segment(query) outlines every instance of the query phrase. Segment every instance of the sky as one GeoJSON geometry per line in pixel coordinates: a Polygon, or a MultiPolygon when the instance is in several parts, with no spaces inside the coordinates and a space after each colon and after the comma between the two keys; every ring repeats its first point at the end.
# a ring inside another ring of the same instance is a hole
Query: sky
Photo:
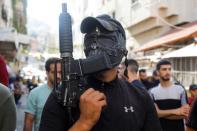
{"type": "Polygon", "coordinates": [[[66,1],[64,0],[28,0],[28,4],[27,9],[28,18],[35,19],[47,24],[48,25],[51,27],[52,31],[56,31],[58,27],[58,23],[59,15],[61,11],[61,3],[66,1]]]}

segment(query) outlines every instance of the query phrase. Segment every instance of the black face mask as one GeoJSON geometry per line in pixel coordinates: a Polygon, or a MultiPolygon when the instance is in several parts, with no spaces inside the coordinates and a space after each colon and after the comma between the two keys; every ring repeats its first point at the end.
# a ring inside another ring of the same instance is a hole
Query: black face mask
{"type": "Polygon", "coordinates": [[[95,31],[91,33],[85,35],[84,43],[85,47],[84,51],[87,58],[92,56],[99,55],[104,55],[107,57],[109,57],[110,62],[108,63],[111,63],[113,67],[117,66],[121,61],[124,55],[125,57],[127,53],[127,49],[121,46],[125,43],[125,39],[118,33],[114,31],[115,32],[99,32],[95,31]]]}

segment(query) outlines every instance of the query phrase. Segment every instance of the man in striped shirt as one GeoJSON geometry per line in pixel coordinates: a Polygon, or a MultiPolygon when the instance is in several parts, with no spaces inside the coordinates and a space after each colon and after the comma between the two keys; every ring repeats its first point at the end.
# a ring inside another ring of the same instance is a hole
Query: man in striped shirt
{"type": "Polygon", "coordinates": [[[172,71],[171,72],[172,67],[170,62],[166,60],[162,60],[157,63],[156,69],[160,78],[160,84],[152,89],[150,90],[150,94],[154,101],[158,116],[160,119],[160,121],[163,131],[184,131],[184,123],[183,119],[187,117],[189,112],[189,106],[187,103],[186,93],[183,87],[179,85],[176,85],[171,81],[172,71]]]}

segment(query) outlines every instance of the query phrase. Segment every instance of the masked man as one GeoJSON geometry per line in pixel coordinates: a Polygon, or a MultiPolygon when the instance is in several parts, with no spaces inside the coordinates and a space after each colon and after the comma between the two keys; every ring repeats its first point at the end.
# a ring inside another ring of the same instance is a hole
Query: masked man
{"type": "Polygon", "coordinates": [[[98,55],[102,55],[108,58],[109,62],[112,66],[112,68],[92,75],[89,75],[87,79],[88,88],[80,97],[79,104],[79,108],[71,110],[73,117],[73,124],[69,125],[69,113],[65,109],[65,107],[58,103],[57,98],[54,92],[50,95],[44,108],[41,121],[40,131],[55,131],[53,130],[62,131],[131,131],[161,131],[155,108],[151,99],[147,93],[143,90],[139,88],[131,87],[130,83],[118,79],[117,74],[117,67],[120,63],[123,57],[127,54],[126,45],[126,39],[125,32],[123,28],[120,23],[116,20],[107,15],[101,15],[97,17],[88,17],[82,21],[81,25],[81,29],[82,33],[85,33],[84,44],[85,49],[84,51],[87,58],[98,55]]]}

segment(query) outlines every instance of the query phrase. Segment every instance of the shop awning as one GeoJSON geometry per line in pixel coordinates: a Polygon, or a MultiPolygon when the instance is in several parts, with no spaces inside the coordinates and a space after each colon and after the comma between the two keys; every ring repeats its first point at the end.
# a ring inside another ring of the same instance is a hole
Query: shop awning
{"type": "Polygon", "coordinates": [[[190,23],[188,25],[180,27],[184,29],[175,29],[175,31],[172,31],[161,37],[149,42],[145,44],[139,48],[135,50],[135,52],[139,52],[146,51],[154,49],[159,48],[166,45],[172,45],[179,41],[181,41],[195,37],[197,37],[197,20],[196,22],[190,23]]]}
{"type": "Polygon", "coordinates": [[[162,56],[162,58],[173,58],[188,57],[197,57],[197,44],[193,44],[189,45],[180,49],[176,50],[166,54],[167,55],[162,56]]]}

